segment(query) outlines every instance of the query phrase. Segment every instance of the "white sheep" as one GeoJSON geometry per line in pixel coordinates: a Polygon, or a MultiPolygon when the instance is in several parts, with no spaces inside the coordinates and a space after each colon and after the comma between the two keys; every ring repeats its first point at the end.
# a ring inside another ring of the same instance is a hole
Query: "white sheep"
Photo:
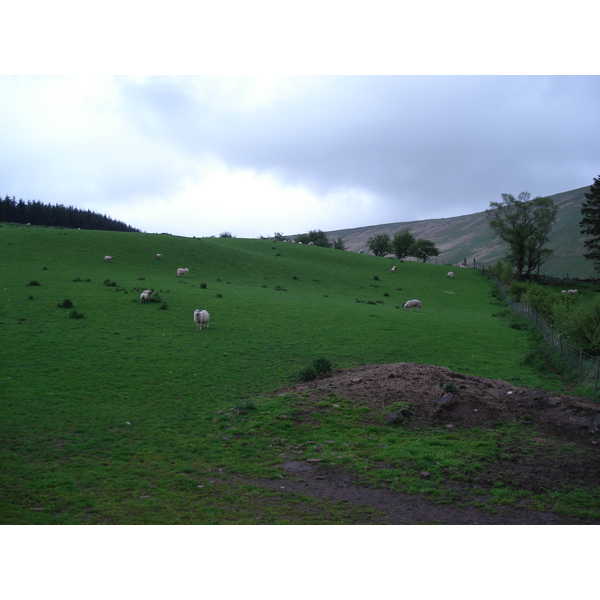
{"type": "Polygon", "coordinates": [[[454,278],[454,272],[448,272],[447,277],[450,278],[454,278]]]}
{"type": "Polygon", "coordinates": [[[570,289],[572,290],[568,290],[567,293],[571,295],[574,295],[578,293],[578,290],[576,290],[570,289]]]}
{"type": "Polygon", "coordinates": [[[143,291],[140,296],[140,300],[142,303],[146,303],[151,294],[153,293],[154,289],[148,289],[144,291],[143,291]]]}
{"type": "Polygon", "coordinates": [[[314,246],[315,245],[313,241],[311,241],[307,244],[310,246],[314,246]]]}
{"type": "Polygon", "coordinates": [[[156,254],[156,259],[163,259],[163,254],[156,254]]]}
{"type": "Polygon", "coordinates": [[[406,302],[403,307],[405,310],[408,309],[412,310],[413,307],[417,307],[420,312],[421,310],[422,304],[420,300],[414,299],[406,302]]]}
{"type": "Polygon", "coordinates": [[[397,268],[398,267],[394,266],[391,268],[391,272],[396,272],[397,268]]]}
{"type": "Polygon", "coordinates": [[[205,310],[196,309],[194,312],[194,322],[198,325],[198,330],[202,330],[202,324],[205,324],[207,329],[209,327],[209,323],[210,317],[209,313],[205,310]]]}
{"type": "Polygon", "coordinates": [[[189,271],[189,269],[187,268],[178,268],[177,271],[177,276],[185,276],[189,271]]]}
{"type": "Polygon", "coordinates": [[[104,257],[104,261],[109,262],[113,262],[111,261],[115,258],[112,256],[108,256],[108,255],[104,257]]]}

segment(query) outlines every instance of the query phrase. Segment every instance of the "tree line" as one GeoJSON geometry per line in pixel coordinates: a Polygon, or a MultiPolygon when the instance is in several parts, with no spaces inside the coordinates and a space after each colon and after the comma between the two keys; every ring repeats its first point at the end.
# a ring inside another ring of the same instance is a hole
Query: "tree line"
{"type": "Polygon", "coordinates": [[[122,222],[89,210],[80,209],[72,206],[65,206],[61,204],[54,205],[44,204],[38,201],[30,201],[24,202],[21,198],[18,202],[14,197],[10,198],[8,194],[0,203],[0,222],[6,222],[44,226],[99,230],[135,232],[141,231],[122,222]]]}

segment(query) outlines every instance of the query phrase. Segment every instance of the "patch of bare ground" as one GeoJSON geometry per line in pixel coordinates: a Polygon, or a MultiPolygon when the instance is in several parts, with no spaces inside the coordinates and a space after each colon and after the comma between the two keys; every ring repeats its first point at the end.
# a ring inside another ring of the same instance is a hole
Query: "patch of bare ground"
{"type": "MultiPolygon", "coordinates": [[[[300,494],[315,498],[346,502],[357,507],[369,507],[377,512],[361,523],[413,524],[422,523],[458,524],[591,524],[596,522],[529,510],[526,505],[519,507],[499,507],[493,513],[469,504],[487,499],[476,495],[500,482],[535,493],[581,486],[592,488],[600,486],[600,405],[589,399],[513,385],[507,382],[455,373],[446,368],[420,364],[396,363],[336,371],[331,377],[276,390],[275,394],[302,393],[307,405],[332,396],[343,397],[361,406],[369,406],[383,418],[393,404],[406,403],[412,414],[402,426],[409,428],[449,427],[457,432],[462,428],[495,428],[499,423],[514,422],[535,426],[539,436],[533,439],[542,449],[532,454],[517,441],[508,438],[500,456],[487,463],[485,469],[472,477],[469,483],[448,483],[448,496],[455,504],[438,504],[425,497],[364,485],[355,477],[338,468],[301,461],[284,463],[282,467],[287,477],[283,480],[252,480],[247,482],[287,493],[300,494]],[[449,399],[442,387],[451,383],[456,391],[449,399]],[[567,444],[576,451],[560,452],[567,444]]],[[[310,409],[304,417],[310,421],[310,409]]]]}

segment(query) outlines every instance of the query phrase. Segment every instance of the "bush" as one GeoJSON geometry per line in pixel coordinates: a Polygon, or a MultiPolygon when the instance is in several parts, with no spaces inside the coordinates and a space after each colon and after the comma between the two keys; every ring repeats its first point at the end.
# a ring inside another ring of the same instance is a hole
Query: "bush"
{"type": "Polygon", "coordinates": [[[72,308],[73,306],[73,304],[71,300],[69,299],[65,299],[61,302],[59,302],[57,306],[60,308],[72,308]]]}
{"type": "Polygon", "coordinates": [[[238,404],[235,409],[238,414],[241,414],[257,408],[255,402],[251,400],[243,400],[238,403],[238,404]]]}
{"type": "Polygon", "coordinates": [[[318,374],[326,375],[330,375],[333,367],[332,363],[327,359],[322,357],[313,361],[312,366],[316,370],[318,374]]]}
{"type": "Polygon", "coordinates": [[[205,289],[207,288],[207,284],[205,283],[201,283],[200,286],[201,289],[205,289]]]}

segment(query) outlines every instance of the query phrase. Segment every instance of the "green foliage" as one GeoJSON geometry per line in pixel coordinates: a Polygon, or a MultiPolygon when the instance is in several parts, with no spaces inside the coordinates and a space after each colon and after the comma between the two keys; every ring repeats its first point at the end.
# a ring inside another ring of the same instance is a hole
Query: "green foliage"
{"type": "Polygon", "coordinates": [[[84,314],[82,313],[77,312],[76,310],[73,310],[68,313],[67,313],[69,318],[75,319],[79,319],[84,317],[84,314]]]}
{"type": "Polygon", "coordinates": [[[59,302],[57,306],[60,308],[72,308],[73,306],[73,304],[71,300],[69,299],[65,299],[60,302],[59,302]]]}
{"type": "Polygon", "coordinates": [[[328,239],[326,235],[323,231],[319,230],[312,230],[307,234],[301,234],[296,236],[295,241],[304,245],[308,245],[311,241],[316,246],[327,248],[331,248],[331,244],[328,239]]]}
{"type": "Polygon", "coordinates": [[[515,267],[517,280],[538,270],[540,266],[552,256],[553,251],[543,247],[548,242],[551,229],[556,220],[557,209],[552,199],[539,197],[530,200],[530,193],[522,192],[516,200],[511,194],[502,194],[503,202],[490,202],[490,208],[486,211],[489,221],[489,226],[498,237],[509,245],[509,249],[506,258],[515,267]]]}
{"type": "Polygon", "coordinates": [[[553,315],[558,327],[571,339],[573,343],[579,346],[585,351],[594,355],[600,355],[600,297],[596,297],[593,301],[587,304],[575,304],[572,299],[562,298],[553,307],[553,315]]]}
{"type": "Polygon", "coordinates": [[[221,238],[232,238],[234,237],[231,232],[224,231],[218,236],[221,238]]]}
{"type": "Polygon", "coordinates": [[[28,286],[39,286],[41,285],[39,281],[35,280],[31,280],[27,285],[28,286]]]}
{"type": "Polygon", "coordinates": [[[439,250],[432,241],[423,238],[419,238],[408,248],[407,252],[408,256],[412,256],[423,262],[425,262],[430,259],[439,255],[439,250]]]}
{"type": "Polygon", "coordinates": [[[442,387],[443,390],[448,393],[451,393],[455,395],[459,395],[459,392],[453,382],[446,382],[442,387]]]}
{"type": "Polygon", "coordinates": [[[513,302],[521,302],[523,295],[528,291],[529,287],[526,282],[514,281],[511,285],[508,291],[508,295],[513,302]]]}
{"type": "Polygon", "coordinates": [[[580,232],[589,238],[584,241],[584,245],[589,251],[583,255],[586,259],[594,261],[596,271],[600,269],[600,177],[594,178],[594,182],[588,193],[584,193],[587,201],[583,203],[581,211],[583,218],[580,222],[580,232]]]}
{"type": "Polygon", "coordinates": [[[401,260],[409,256],[409,250],[416,241],[415,237],[410,232],[408,228],[407,228],[395,233],[391,242],[392,249],[398,259],[401,260]]]}
{"type": "Polygon", "coordinates": [[[314,380],[321,376],[330,376],[332,369],[332,362],[325,358],[320,358],[315,360],[308,366],[301,370],[298,376],[298,380],[305,382],[314,380]]]}
{"type": "Polygon", "coordinates": [[[116,287],[117,285],[117,283],[116,282],[109,279],[105,279],[103,283],[103,285],[110,287],[116,287]]]}
{"type": "Polygon", "coordinates": [[[381,234],[376,234],[370,237],[367,241],[367,246],[369,249],[375,256],[382,257],[392,252],[392,246],[390,236],[386,233],[381,234]]]}
{"type": "Polygon", "coordinates": [[[338,237],[337,239],[333,241],[332,246],[333,249],[345,251],[346,249],[345,243],[343,239],[344,238],[338,237]]]}

